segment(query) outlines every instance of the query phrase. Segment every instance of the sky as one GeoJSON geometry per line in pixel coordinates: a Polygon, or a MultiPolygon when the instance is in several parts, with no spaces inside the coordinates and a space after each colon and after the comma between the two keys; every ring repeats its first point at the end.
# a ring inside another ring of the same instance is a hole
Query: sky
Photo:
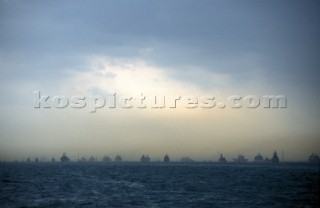
{"type": "Polygon", "coordinates": [[[118,154],[128,161],[137,161],[142,154],[148,154],[152,160],[162,160],[166,153],[175,161],[186,155],[198,161],[207,160],[216,161],[222,152],[229,161],[241,153],[251,160],[258,153],[270,158],[275,150],[283,152],[285,161],[305,161],[312,152],[320,153],[319,73],[320,65],[320,27],[320,3],[316,1],[257,1],[249,0],[237,1],[177,0],[153,1],[145,0],[131,1],[127,0],[91,1],[18,1],[0,0],[0,160],[24,160],[37,157],[43,161],[58,158],[65,152],[75,161],[79,155],[86,157],[94,156],[98,158],[108,155],[113,158],[118,154]],[[286,107],[270,108],[263,106],[264,95],[280,95],[286,98],[286,107]],[[86,106],[79,108],[72,107],[74,96],[85,97],[86,106]],[[229,96],[241,96],[242,108],[233,108],[229,96]],[[259,99],[260,105],[251,109],[246,97],[259,99]],[[165,106],[157,108],[152,104],[156,95],[159,102],[165,97],[165,106]],[[39,108],[35,107],[40,98],[36,92],[40,92],[40,96],[49,96],[48,103],[41,101],[39,108]],[[216,105],[208,108],[204,101],[209,97],[213,97],[216,105]],[[169,107],[177,96],[181,98],[174,108],[169,107]],[[59,109],[58,103],[67,100],[69,105],[59,109]],[[187,104],[197,98],[198,105],[187,104]],[[146,108],[140,108],[143,96],[146,108]],[[106,99],[106,105],[102,107],[102,99],[106,99]],[[54,99],[55,95],[65,100],[54,99]],[[114,100],[118,105],[112,107],[114,100]]]}

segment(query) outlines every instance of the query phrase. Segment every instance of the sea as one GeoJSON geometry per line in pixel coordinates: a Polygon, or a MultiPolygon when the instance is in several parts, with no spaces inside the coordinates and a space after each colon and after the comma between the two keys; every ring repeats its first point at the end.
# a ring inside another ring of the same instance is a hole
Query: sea
{"type": "Polygon", "coordinates": [[[266,164],[257,164],[251,163],[245,164],[193,163],[150,163],[146,164],[130,162],[124,163],[79,163],[75,162],[63,163],[59,162],[51,163],[15,163],[1,162],[0,167],[0,207],[50,207],[54,208],[61,207],[147,207],[179,208],[192,207],[198,208],[205,207],[242,207],[246,208],[255,207],[320,207],[319,196],[319,164],[299,163],[284,163],[276,165],[266,164]]]}

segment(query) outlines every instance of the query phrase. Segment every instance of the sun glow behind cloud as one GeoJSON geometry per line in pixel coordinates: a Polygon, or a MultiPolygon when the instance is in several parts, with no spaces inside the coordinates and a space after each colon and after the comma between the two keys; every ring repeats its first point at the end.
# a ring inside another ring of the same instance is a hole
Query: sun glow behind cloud
{"type": "MultiPolygon", "coordinates": [[[[187,154],[197,159],[216,159],[221,151],[233,158],[238,153],[245,153],[253,158],[257,150],[264,154],[268,154],[277,148],[286,147],[288,151],[302,145],[299,136],[288,133],[287,129],[293,128],[289,121],[290,109],[241,109],[219,108],[205,109],[201,108],[189,109],[178,103],[175,109],[167,108],[155,109],[151,108],[141,109],[137,108],[127,109],[120,108],[112,109],[106,107],[98,109],[96,113],[91,113],[86,109],[33,109],[31,118],[29,110],[24,107],[15,111],[24,115],[24,124],[20,123],[20,131],[13,135],[8,132],[4,131],[3,135],[8,135],[2,143],[6,153],[12,157],[24,157],[28,155],[45,155],[45,153],[58,157],[57,153],[61,151],[61,147],[74,158],[78,153],[88,157],[94,153],[98,157],[108,154],[112,155],[121,154],[128,160],[135,160],[143,153],[151,155],[155,158],[161,158],[164,153],[170,153],[171,157],[177,159],[187,154]],[[29,149],[30,153],[23,153],[22,149],[18,151],[23,155],[6,152],[11,150],[10,145],[29,149]],[[296,141],[292,147],[284,142],[292,140],[296,141]],[[46,130],[49,125],[51,130],[46,130]]],[[[233,94],[231,88],[238,93],[248,91],[253,88],[249,85],[240,90],[236,87],[232,87],[232,78],[227,74],[217,74],[208,72],[207,77],[217,83],[210,88],[204,88],[196,84],[172,78],[169,74],[170,70],[149,64],[142,59],[117,59],[104,56],[90,56],[88,60],[87,69],[82,71],[68,70],[62,84],[46,90],[52,95],[63,95],[67,96],[80,95],[89,96],[94,95],[107,96],[115,92],[120,96],[123,95],[138,96],[142,93],[147,96],[193,95],[198,98],[204,95],[211,95],[221,99],[233,94]]],[[[191,70],[187,73],[197,75],[197,69],[191,70]]],[[[314,141],[309,141],[307,149],[312,146],[314,141]]],[[[11,126],[10,121],[3,126],[11,126]]],[[[264,90],[254,89],[257,93],[264,90]]],[[[11,116],[17,116],[14,112],[11,116]]]]}

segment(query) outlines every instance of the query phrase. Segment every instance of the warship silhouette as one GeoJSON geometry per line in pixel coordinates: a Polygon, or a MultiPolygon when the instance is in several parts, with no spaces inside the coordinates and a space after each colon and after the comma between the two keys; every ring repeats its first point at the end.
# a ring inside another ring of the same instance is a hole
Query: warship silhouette
{"type": "Polygon", "coordinates": [[[233,160],[237,163],[242,164],[247,162],[249,160],[245,158],[244,155],[241,154],[237,157],[239,158],[233,158],[233,160]]]}
{"type": "Polygon", "coordinates": [[[227,161],[225,157],[224,158],[223,154],[220,154],[220,157],[218,161],[221,163],[226,163],[227,161]]]}
{"type": "Polygon", "coordinates": [[[141,162],[143,163],[147,163],[151,161],[149,156],[147,155],[145,155],[143,154],[140,159],[141,162]]]}
{"type": "Polygon", "coordinates": [[[170,162],[170,159],[168,155],[166,154],[164,157],[163,162],[168,163],[170,162]]]}
{"type": "Polygon", "coordinates": [[[277,153],[278,152],[274,151],[273,156],[271,159],[271,162],[274,163],[279,163],[279,159],[277,155],[277,153]]]}
{"type": "Polygon", "coordinates": [[[258,163],[262,162],[266,162],[265,161],[262,155],[260,153],[254,157],[254,162],[260,162],[258,163]]]}
{"type": "Polygon", "coordinates": [[[313,153],[309,156],[308,161],[311,163],[318,163],[320,160],[319,161],[319,156],[315,153],[313,153]]]}
{"type": "Polygon", "coordinates": [[[67,153],[62,153],[64,154],[60,157],[60,161],[63,162],[69,162],[70,160],[69,156],[68,158],[66,154],[67,153]]]}

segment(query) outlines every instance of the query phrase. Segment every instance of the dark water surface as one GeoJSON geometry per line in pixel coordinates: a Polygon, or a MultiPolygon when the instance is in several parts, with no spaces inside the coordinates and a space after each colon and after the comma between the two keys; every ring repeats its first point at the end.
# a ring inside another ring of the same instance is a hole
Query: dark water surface
{"type": "Polygon", "coordinates": [[[199,163],[189,164],[174,163],[168,164],[154,164],[126,163],[122,164],[84,163],[0,163],[0,207],[163,207],[167,208],[172,207],[319,207],[319,165],[303,164],[258,165],[251,164],[243,165],[230,164],[222,165],[213,163],[203,164],[199,163]]]}

